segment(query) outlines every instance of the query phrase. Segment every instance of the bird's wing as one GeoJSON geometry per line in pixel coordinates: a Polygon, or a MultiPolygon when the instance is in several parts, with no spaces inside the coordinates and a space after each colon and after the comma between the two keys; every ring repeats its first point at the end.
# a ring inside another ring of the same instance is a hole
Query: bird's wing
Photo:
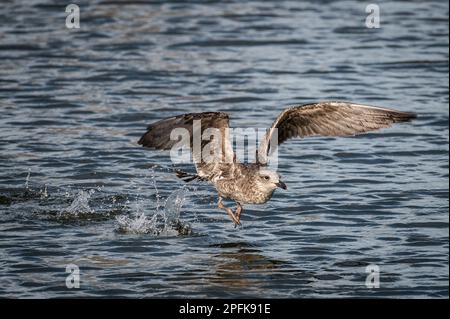
{"type": "Polygon", "coordinates": [[[151,148],[163,150],[171,150],[174,146],[178,149],[182,147],[190,148],[192,153],[192,158],[196,167],[199,176],[205,178],[211,177],[222,163],[229,163],[233,162],[234,154],[232,146],[229,140],[229,118],[228,114],[221,112],[205,112],[201,113],[192,113],[180,115],[162,120],[149,125],[146,133],[139,139],[138,144],[151,148]]]}
{"type": "Polygon", "coordinates": [[[258,157],[260,162],[267,163],[267,156],[275,150],[278,144],[280,144],[291,138],[320,135],[321,136],[350,136],[390,126],[394,123],[408,121],[416,117],[415,113],[404,112],[383,108],[357,104],[346,102],[335,102],[330,101],[316,103],[292,106],[281,112],[267,132],[260,144],[258,151],[258,157]]]}

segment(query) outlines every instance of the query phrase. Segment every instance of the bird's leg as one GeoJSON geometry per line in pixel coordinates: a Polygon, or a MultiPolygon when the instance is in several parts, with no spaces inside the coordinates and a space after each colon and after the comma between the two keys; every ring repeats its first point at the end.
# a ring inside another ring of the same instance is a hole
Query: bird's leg
{"type": "Polygon", "coordinates": [[[240,221],[239,220],[235,215],[231,209],[223,205],[222,200],[222,198],[219,194],[218,207],[220,209],[221,209],[225,210],[230,217],[233,221],[235,223],[235,227],[237,225],[240,225],[240,221]]]}
{"type": "MultiPolygon", "coordinates": [[[[242,210],[242,205],[241,207],[240,203],[236,202],[237,207],[236,208],[235,212],[235,216],[240,226],[240,217],[242,210]]],[[[237,225],[235,222],[235,227],[236,229],[237,225]]]]}
{"type": "Polygon", "coordinates": [[[239,202],[236,202],[237,206],[235,211],[235,215],[238,221],[240,221],[240,216],[242,211],[242,207],[239,202]]]}

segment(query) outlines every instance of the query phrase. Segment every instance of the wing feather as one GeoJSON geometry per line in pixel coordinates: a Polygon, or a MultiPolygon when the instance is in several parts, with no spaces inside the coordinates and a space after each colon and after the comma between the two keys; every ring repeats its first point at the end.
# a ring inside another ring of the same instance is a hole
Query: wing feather
{"type": "Polygon", "coordinates": [[[234,153],[228,137],[229,121],[229,115],[223,112],[204,112],[202,113],[194,113],[184,114],[164,119],[149,125],[145,134],[139,139],[138,144],[142,145],[149,148],[164,150],[169,150],[177,144],[180,146],[190,147],[198,174],[202,177],[208,178],[212,174],[214,174],[214,169],[223,162],[232,161],[234,157],[234,153]],[[213,144],[211,149],[215,149],[216,145],[221,151],[221,158],[214,158],[206,163],[203,158],[202,153],[203,148],[210,142],[215,143],[220,142],[220,145],[213,144]],[[189,145],[180,145],[183,140],[171,140],[171,132],[177,128],[184,128],[189,134],[189,145]],[[194,150],[193,146],[194,130],[194,121],[199,121],[200,125],[200,130],[201,146],[199,150],[194,150]],[[221,135],[220,141],[213,140],[215,138],[203,140],[202,135],[207,128],[214,128],[218,129],[221,135]]]}
{"type": "Polygon", "coordinates": [[[346,102],[338,102],[328,101],[324,102],[292,106],[281,112],[267,132],[259,147],[258,153],[260,162],[265,163],[271,149],[275,149],[276,145],[271,146],[271,140],[275,130],[277,130],[278,140],[273,144],[280,144],[291,138],[313,136],[350,136],[378,129],[390,127],[393,123],[406,122],[416,117],[416,114],[409,112],[402,112],[390,109],[365,105],[346,102]]]}

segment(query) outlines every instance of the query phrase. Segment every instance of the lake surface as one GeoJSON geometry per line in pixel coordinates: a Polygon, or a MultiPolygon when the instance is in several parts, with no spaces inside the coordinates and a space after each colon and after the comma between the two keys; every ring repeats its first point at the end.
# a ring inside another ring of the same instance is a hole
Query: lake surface
{"type": "Polygon", "coordinates": [[[65,28],[65,6],[56,1],[3,1],[0,11],[0,297],[38,298],[59,297],[237,297],[294,298],[339,297],[448,298],[449,248],[449,194],[448,1],[411,2],[395,1],[380,4],[381,24],[379,29],[365,28],[365,3],[348,1],[197,2],[76,1],[80,8],[80,29],[65,28]],[[145,150],[136,144],[150,122],[181,113],[219,110],[230,113],[232,127],[266,128],[287,105],[321,100],[345,100],[418,112],[418,120],[381,131],[350,138],[312,138],[290,141],[280,147],[279,172],[288,186],[288,191],[277,191],[270,202],[262,206],[247,205],[242,216],[243,227],[235,228],[227,215],[216,207],[215,189],[204,183],[185,184],[175,177],[168,153],[145,150]],[[79,266],[81,283],[79,288],[66,288],[67,264],[79,266]],[[367,265],[379,266],[380,288],[366,288],[367,265]]]}

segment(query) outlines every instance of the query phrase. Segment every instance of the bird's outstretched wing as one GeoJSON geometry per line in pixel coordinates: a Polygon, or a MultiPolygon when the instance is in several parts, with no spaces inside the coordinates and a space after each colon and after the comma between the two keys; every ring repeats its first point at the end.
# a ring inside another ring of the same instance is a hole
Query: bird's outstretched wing
{"type": "Polygon", "coordinates": [[[229,141],[229,115],[223,112],[204,112],[202,113],[194,113],[184,114],[162,120],[149,125],[146,133],[139,139],[138,144],[151,148],[163,150],[170,150],[174,147],[190,147],[192,154],[192,158],[197,170],[198,176],[208,179],[218,172],[218,165],[225,163],[232,162],[234,157],[233,148],[229,141]],[[183,137],[179,134],[183,133],[183,137]]]}
{"type": "Polygon", "coordinates": [[[414,113],[404,112],[383,108],[345,102],[335,102],[329,101],[316,103],[292,106],[281,112],[267,132],[260,144],[258,151],[258,158],[261,163],[265,164],[267,161],[267,156],[280,144],[291,138],[320,135],[321,136],[349,136],[391,126],[393,123],[409,121],[417,116],[414,113]]]}

